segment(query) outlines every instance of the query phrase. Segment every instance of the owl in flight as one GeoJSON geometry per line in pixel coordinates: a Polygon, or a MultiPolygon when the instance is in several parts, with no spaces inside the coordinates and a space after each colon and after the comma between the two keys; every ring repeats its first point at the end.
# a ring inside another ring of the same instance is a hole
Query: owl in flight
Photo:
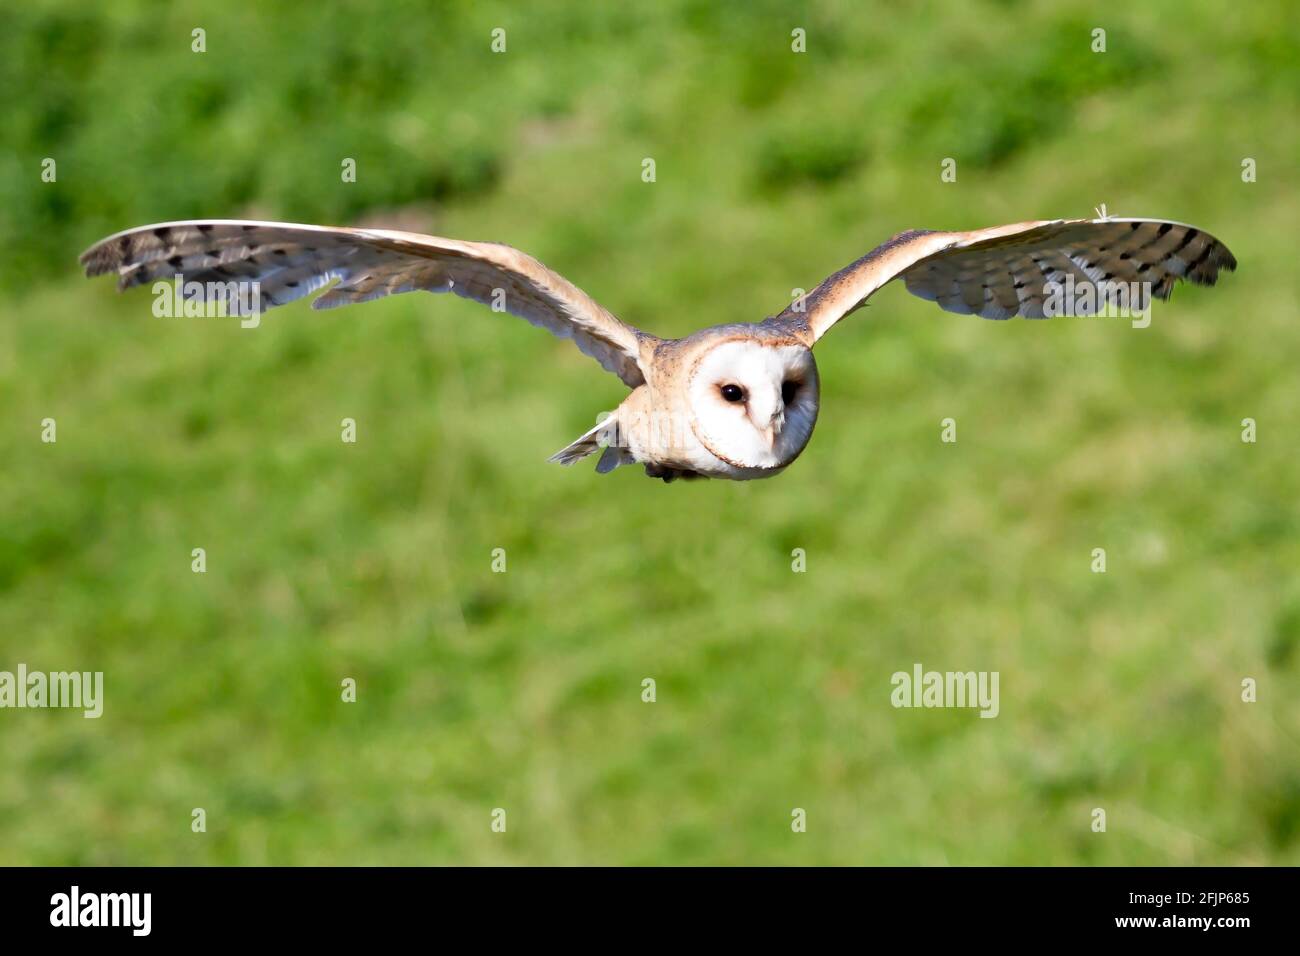
{"type": "Polygon", "coordinates": [[[567,465],[602,450],[596,471],[604,474],[622,464],[641,463],[651,478],[708,477],[744,480],[775,476],[799,456],[810,439],[819,410],[819,381],[812,350],[825,333],[891,279],[901,278],[910,292],[953,312],[998,319],[1093,313],[1107,306],[1106,290],[1130,290],[1127,308],[1145,310],[1151,296],[1166,300],[1178,279],[1213,286],[1221,268],[1235,269],[1236,259],[1214,236],[1184,224],[1157,220],[1107,219],[1026,222],[964,232],[913,230],[896,236],[831,276],[779,313],[758,323],[712,326],[679,339],[662,339],[624,323],[555,271],[509,245],[448,239],[397,231],[231,220],[173,222],[128,230],[100,241],[80,257],[88,276],[117,271],[119,289],[178,278],[200,298],[221,297],[240,285],[256,290],[258,312],[298,299],[338,279],[312,306],[325,309],[408,291],[452,292],[522,318],[574,343],[632,389],[614,413],[549,459],[567,465]],[[1057,293],[1063,288],[1071,297],[1062,309],[1057,293]]]}

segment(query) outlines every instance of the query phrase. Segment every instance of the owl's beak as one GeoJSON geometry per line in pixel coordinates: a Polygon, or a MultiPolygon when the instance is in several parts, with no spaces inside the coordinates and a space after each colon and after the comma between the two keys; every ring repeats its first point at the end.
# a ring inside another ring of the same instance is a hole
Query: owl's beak
{"type": "Polygon", "coordinates": [[[781,428],[784,422],[784,415],[782,410],[778,410],[772,414],[771,418],[767,426],[760,430],[766,440],[770,450],[774,450],[777,439],[781,428]]]}

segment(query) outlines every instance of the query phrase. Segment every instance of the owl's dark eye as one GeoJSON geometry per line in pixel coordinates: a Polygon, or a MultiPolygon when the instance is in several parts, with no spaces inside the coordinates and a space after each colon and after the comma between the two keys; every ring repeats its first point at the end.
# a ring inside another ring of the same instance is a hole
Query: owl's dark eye
{"type": "Polygon", "coordinates": [[[788,380],[782,383],[782,399],[784,404],[789,405],[794,399],[800,387],[800,383],[796,381],[788,380]]]}
{"type": "Polygon", "coordinates": [[[726,384],[721,387],[722,396],[727,402],[736,403],[743,401],[744,397],[744,391],[740,386],[733,384],[726,384]]]}

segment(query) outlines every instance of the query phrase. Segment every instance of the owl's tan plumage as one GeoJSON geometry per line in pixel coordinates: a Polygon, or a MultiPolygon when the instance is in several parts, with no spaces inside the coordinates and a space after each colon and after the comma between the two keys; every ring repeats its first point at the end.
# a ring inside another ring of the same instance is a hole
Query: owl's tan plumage
{"type": "MultiPolygon", "coordinates": [[[[117,272],[121,289],[180,276],[187,283],[258,282],[262,310],[288,303],[339,279],[313,306],[326,308],[409,291],[451,292],[501,309],[568,339],[634,390],[613,416],[552,457],[566,465],[606,447],[598,471],[636,461],[653,477],[706,476],[741,479],[771,476],[783,470],[805,448],[818,415],[819,385],[811,349],[825,333],[891,279],[902,278],[908,290],[951,311],[993,318],[1044,317],[1050,287],[1072,281],[1076,290],[1090,292],[1111,283],[1137,283],[1129,308],[1144,309],[1148,296],[1165,299],[1179,279],[1213,286],[1221,269],[1235,270],[1236,261],[1219,240],[1192,226],[1158,220],[1106,219],[1026,222],[967,232],[912,231],[900,234],[831,276],[784,311],[759,323],[712,327],[677,340],[661,339],[625,324],[556,272],[512,247],[494,243],[468,242],[395,231],[229,220],[173,222],[135,228],[100,241],[80,257],[88,275],[117,272]]],[[[1083,296],[1075,307],[1086,315],[1102,296],[1083,296]]]]}
{"type": "MultiPolygon", "coordinates": [[[[1214,285],[1220,269],[1235,270],[1237,261],[1217,239],[1189,225],[1157,220],[1128,219],[1029,221],[967,232],[912,231],[900,234],[828,278],[805,297],[802,314],[792,305],[778,318],[815,342],[837,321],[864,303],[879,287],[894,278],[902,278],[910,293],[936,302],[947,311],[999,319],[1017,316],[1043,318],[1045,287],[1072,275],[1079,290],[1099,282],[1145,284],[1156,298],[1167,299],[1175,282],[1182,278],[1203,285],[1214,285]]],[[[1145,300],[1132,304],[1132,308],[1144,308],[1145,300]]]]}
{"type": "Polygon", "coordinates": [[[410,291],[452,292],[490,306],[498,288],[507,311],[574,343],[633,388],[645,381],[638,366],[642,333],[624,324],[571,283],[536,260],[511,247],[493,243],[467,242],[402,232],[266,222],[209,220],[158,224],[129,230],[100,241],[80,257],[88,276],[117,271],[120,290],[181,275],[186,282],[259,281],[262,310],[295,301],[337,278],[340,282],[313,302],[314,309],[330,308],[410,291]]]}

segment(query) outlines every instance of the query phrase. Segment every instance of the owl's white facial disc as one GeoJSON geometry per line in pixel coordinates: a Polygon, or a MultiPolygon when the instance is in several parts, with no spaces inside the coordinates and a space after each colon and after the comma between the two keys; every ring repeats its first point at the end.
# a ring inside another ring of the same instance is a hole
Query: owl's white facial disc
{"type": "Polygon", "coordinates": [[[819,383],[811,351],[800,345],[765,344],[762,340],[733,340],[720,343],[702,357],[688,386],[695,434],[708,451],[733,467],[766,469],[786,466],[803,450],[811,435],[818,411],[819,383]]]}

